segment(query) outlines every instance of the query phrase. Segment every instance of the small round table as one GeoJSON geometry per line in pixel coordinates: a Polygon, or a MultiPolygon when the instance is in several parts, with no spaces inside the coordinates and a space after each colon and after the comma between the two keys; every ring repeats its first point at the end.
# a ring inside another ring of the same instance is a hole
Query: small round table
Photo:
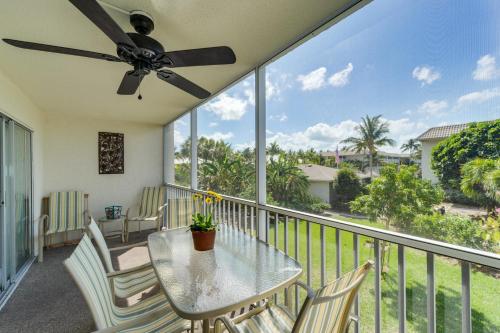
{"type": "Polygon", "coordinates": [[[98,219],[98,225],[104,237],[109,238],[114,238],[121,237],[121,240],[123,244],[125,242],[124,225],[124,220],[125,216],[123,215],[116,219],[109,219],[106,217],[102,217],[98,219]],[[104,225],[112,222],[119,222],[121,226],[121,230],[116,230],[105,233],[104,232],[104,225]]]}

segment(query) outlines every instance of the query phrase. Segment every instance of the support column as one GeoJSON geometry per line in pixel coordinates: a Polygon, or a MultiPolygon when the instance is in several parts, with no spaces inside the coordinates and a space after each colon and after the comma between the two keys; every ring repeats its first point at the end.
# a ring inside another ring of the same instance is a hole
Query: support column
{"type": "Polygon", "coordinates": [[[168,124],[164,127],[163,134],[163,159],[164,163],[163,168],[163,179],[164,183],[171,183],[171,184],[175,183],[175,155],[174,132],[174,122],[168,124]]]}
{"type": "MultiPolygon", "coordinates": [[[[261,205],[266,204],[266,111],[265,88],[265,66],[261,66],[255,70],[255,97],[256,101],[255,120],[255,131],[256,137],[255,141],[256,147],[256,202],[261,205]]],[[[266,241],[266,212],[263,210],[257,209],[258,233],[258,237],[262,240],[266,241]]]]}
{"type": "Polygon", "coordinates": [[[198,160],[197,156],[198,152],[197,147],[198,143],[197,130],[197,109],[192,109],[190,116],[190,131],[191,145],[190,143],[191,149],[191,189],[198,189],[198,160]]]}

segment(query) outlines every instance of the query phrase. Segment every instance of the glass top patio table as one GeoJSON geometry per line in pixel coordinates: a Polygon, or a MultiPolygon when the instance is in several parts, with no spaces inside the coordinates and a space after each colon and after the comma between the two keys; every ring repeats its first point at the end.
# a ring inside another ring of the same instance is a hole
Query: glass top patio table
{"type": "Polygon", "coordinates": [[[302,269],[299,263],[290,257],[261,241],[229,226],[221,225],[217,232],[214,250],[201,252],[194,249],[191,233],[188,228],[175,229],[153,233],[148,238],[148,246],[152,264],[162,287],[175,312],[180,316],[189,320],[205,320],[219,316],[261,300],[290,285],[300,277],[302,269]]]}

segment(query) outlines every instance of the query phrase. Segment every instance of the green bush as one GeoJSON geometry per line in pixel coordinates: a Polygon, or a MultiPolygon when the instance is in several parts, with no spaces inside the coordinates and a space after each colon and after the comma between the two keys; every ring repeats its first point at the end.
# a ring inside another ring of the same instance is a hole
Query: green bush
{"type": "Polygon", "coordinates": [[[498,120],[479,123],[472,123],[465,129],[440,142],[433,148],[432,155],[432,168],[436,173],[443,187],[460,190],[460,182],[461,178],[460,169],[463,164],[478,157],[495,159],[500,157],[500,119],[498,120]]]}
{"type": "Polygon", "coordinates": [[[451,214],[446,214],[444,215],[437,213],[430,215],[418,215],[416,216],[412,225],[412,233],[419,236],[446,242],[478,249],[491,250],[490,242],[484,242],[482,235],[482,227],[481,223],[470,218],[451,214]]]}
{"type": "Polygon", "coordinates": [[[342,167],[338,172],[337,177],[334,181],[332,189],[332,196],[331,203],[332,207],[337,208],[343,210],[349,210],[349,202],[353,201],[356,197],[363,193],[363,187],[359,178],[354,170],[351,168],[342,167]]]}

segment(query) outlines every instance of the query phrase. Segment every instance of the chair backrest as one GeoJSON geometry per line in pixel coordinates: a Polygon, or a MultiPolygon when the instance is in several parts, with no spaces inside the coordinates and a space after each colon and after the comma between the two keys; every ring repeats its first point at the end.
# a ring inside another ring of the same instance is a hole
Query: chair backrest
{"type": "Polygon", "coordinates": [[[87,228],[90,232],[96,243],[105,266],[107,273],[115,272],[113,267],[110,253],[104,237],[95,221],[92,218],[91,221],[87,228]]]}
{"type": "Polygon", "coordinates": [[[159,207],[161,207],[164,203],[165,186],[161,186],[159,187],[144,187],[142,195],[139,210],[139,216],[144,218],[157,216],[159,207]]]}
{"type": "Polygon", "coordinates": [[[54,192],[50,193],[48,205],[48,230],[46,231],[46,235],[61,232],[84,229],[86,220],[85,213],[88,207],[88,196],[82,192],[78,191],[70,191],[66,192],[54,192]]]}
{"type": "Polygon", "coordinates": [[[192,225],[192,215],[196,213],[202,211],[202,204],[201,200],[194,200],[190,197],[185,198],[175,198],[167,200],[167,225],[169,229],[177,228],[192,225]]]}
{"type": "Polygon", "coordinates": [[[98,329],[102,329],[116,325],[117,321],[109,282],[100,259],[89,237],[84,235],[79,244],[69,258],[64,261],[65,266],[81,291],[92,314],[96,325],[98,329]]]}
{"type": "Polygon", "coordinates": [[[330,333],[345,332],[348,324],[351,309],[362,282],[367,275],[372,266],[372,262],[368,262],[363,265],[319,289],[315,294],[314,298],[306,300],[303,307],[300,312],[293,330],[293,332],[310,333],[330,333]]]}

